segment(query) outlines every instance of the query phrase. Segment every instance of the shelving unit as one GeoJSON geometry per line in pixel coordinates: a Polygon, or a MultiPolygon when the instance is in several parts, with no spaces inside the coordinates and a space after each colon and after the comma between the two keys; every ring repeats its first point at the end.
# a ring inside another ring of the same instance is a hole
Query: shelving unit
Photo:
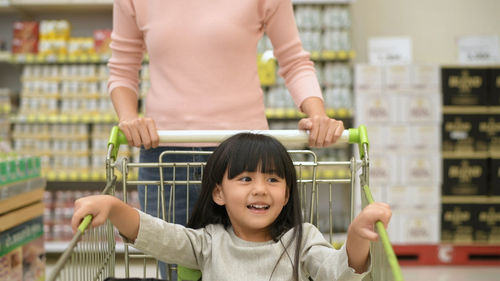
{"type": "MultiPolygon", "coordinates": [[[[59,191],[80,190],[85,189],[96,191],[102,188],[105,178],[104,164],[105,150],[97,147],[105,147],[106,133],[98,133],[99,140],[94,143],[96,128],[110,126],[117,123],[117,119],[113,110],[97,112],[64,112],[60,110],[62,101],[70,96],[59,93],[49,95],[36,92],[28,93],[22,91],[26,79],[20,82],[10,78],[6,86],[14,90],[14,100],[19,100],[21,105],[24,100],[40,97],[53,99],[57,105],[56,111],[42,112],[38,109],[24,111],[15,109],[9,120],[12,124],[13,140],[27,140],[18,148],[27,153],[38,153],[42,159],[43,176],[47,179],[47,197],[67,196],[67,194],[55,194],[59,191]],[[58,127],[69,127],[74,126],[84,131],[80,134],[88,144],[78,152],[78,157],[70,162],[65,162],[57,157],[71,154],[50,152],[62,150],[60,145],[65,146],[74,138],[66,137],[63,129],[58,127]],[[97,169],[75,169],[82,157],[88,159],[88,164],[97,169]],[[59,163],[57,167],[48,169],[47,161],[59,163]]],[[[92,28],[111,28],[112,0],[75,0],[71,1],[59,0],[13,0],[0,2],[0,14],[9,16],[4,19],[11,22],[0,22],[0,29],[10,30],[13,21],[24,19],[40,20],[51,19],[65,19],[72,23],[72,28],[78,36],[88,36],[92,34],[92,28]],[[78,13],[83,12],[89,16],[81,17],[78,13]]],[[[52,67],[92,65],[101,66],[106,64],[109,55],[70,56],[66,55],[16,54],[3,51],[0,55],[0,73],[4,72],[13,77],[20,77],[26,67],[52,67]]],[[[350,62],[356,55],[350,48],[346,50],[308,50],[321,73],[326,66],[342,65],[350,69],[350,62]]],[[[304,116],[292,104],[286,107],[267,105],[266,114],[272,128],[279,129],[290,127],[296,128],[297,121],[304,116]]],[[[273,59],[259,62],[259,66],[264,75],[260,78],[266,95],[277,92],[275,88],[284,87],[283,82],[276,78],[276,61],[273,59]]],[[[332,5],[347,9],[352,0],[293,0],[295,7],[312,7],[321,9],[332,5]]],[[[348,127],[353,115],[352,107],[340,107],[336,106],[327,108],[327,113],[330,117],[343,119],[348,127]]],[[[66,242],[47,241],[48,252],[59,252],[66,242]]],[[[146,74],[142,79],[143,85],[143,93],[147,91],[148,78],[146,74]]],[[[346,171],[324,171],[334,177],[339,176],[346,171]]],[[[137,150],[124,152],[128,156],[133,158],[138,156],[137,150]]],[[[60,76],[48,79],[62,84],[65,78],[60,76]]],[[[322,33],[325,29],[317,27],[312,29],[309,27],[305,29],[322,33]]],[[[89,93],[85,97],[92,99],[100,96],[89,93]]],[[[146,55],[142,66],[147,67],[149,59],[146,55]]],[[[331,83],[322,83],[323,90],[327,90],[331,83]]],[[[68,208],[64,206],[50,207],[53,212],[58,212],[54,208],[68,208]]],[[[106,78],[96,77],[92,81],[106,78]]],[[[49,215],[47,221],[53,221],[49,215]]],[[[325,157],[337,157],[330,155],[325,155],[325,157]]],[[[346,85],[348,90],[353,86],[346,85]]],[[[9,41],[9,37],[3,39],[9,41]]],[[[49,204],[55,203],[49,200],[49,204]]]]}

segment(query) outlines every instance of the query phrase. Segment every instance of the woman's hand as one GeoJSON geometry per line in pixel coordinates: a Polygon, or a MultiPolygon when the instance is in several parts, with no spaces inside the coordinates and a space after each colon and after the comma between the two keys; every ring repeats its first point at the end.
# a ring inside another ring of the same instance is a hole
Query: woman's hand
{"type": "Polygon", "coordinates": [[[86,215],[93,215],[91,226],[94,227],[104,224],[110,213],[113,205],[113,201],[118,199],[112,196],[108,195],[95,195],[81,198],[75,201],[74,213],[71,221],[71,225],[74,233],[76,232],[79,225],[86,215]]]}
{"type": "Polygon", "coordinates": [[[311,97],[304,100],[301,106],[301,110],[309,116],[300,120],[297,127],[301,130],[309,130],[309,146],[314,147],[326,147],[336,142],[342,134],[344,130],[343,122],[327,117],[322,99],[315,97],[311,97]]]}
{"type": "Polygon", "coordinates": [[[125,135],[128,141],[131,146],[139,147],[144,146],[146,149],[158,147],[159,143],[159,137],[157,131],[156,125],[154,120],[150,118],[140,117],[135,117],[127,119],[119,121],[119,127],[125,135]]]}
{"type": "Polygon", "coordinates": [[[327,117],[329,116],[323,115],[325,116],[314,116],[306,118],[301,119],[298,124],[298,128],[301,130],[309,130],[309,146],[314,147],[326,147],[330,145],[335,143],[340,137],[344,131],[344,127],[343,122],[327,117]]]}
{"type": "Polygon", "coordinates": [[[129,145],[137,147],[145,146],[146,149],[158,147],[159,143],[159,138],[154,120],[150,118],[139,117],[137,110],[138,106],[137,95],[133,90],[125,87],[116,87],[111,93],[111,99],[116,112],[119,118],[119,127],[125,135],[128,141],[129,145]]]}

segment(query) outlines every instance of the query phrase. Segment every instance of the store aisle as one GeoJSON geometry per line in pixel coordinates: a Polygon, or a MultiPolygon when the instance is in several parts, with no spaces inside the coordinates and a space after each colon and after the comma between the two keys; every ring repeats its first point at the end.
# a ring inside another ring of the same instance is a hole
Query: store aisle
{"type": "Polygon", "coordinates": [[[500,280],[500,268],[491,266],[443,266],[408,266],[402,268],[403,275],[406,281],[473,281],[477,280],[486,281],[496,281],[500,280]]]}

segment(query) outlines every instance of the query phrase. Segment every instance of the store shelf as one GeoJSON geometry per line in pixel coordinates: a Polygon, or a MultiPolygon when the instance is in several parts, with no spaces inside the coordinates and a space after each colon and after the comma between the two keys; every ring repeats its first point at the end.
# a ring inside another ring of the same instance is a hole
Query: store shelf
{"type": "Polygon", "coordinates": [[[75,114],[40,114],[34,113],[32,114],[11,116],[11,122],[18,123],[81,123],[116,123],[118,120],[114,113],[97,113],[75,114]]]}
{"type": "Polygon", "coordinates": [[[15,64],[67,64],[69,63],[74,64],[97,63],[107,63],[108,59],[110,58],[110,54],[79,55],[79,56],[64,55],[58,56],[53,55],[33,54],[11,54],[8,62],[15,64]]]}
{"type": "Polygon", "coordinates": [[[442,196],[441,200],[443,204],[500,204],[500,196],[442,196]]]}
{"type": "Polygon", "coordinates": [[[489,157],[490,153],[486,151],[485,152],[467,151],[444,151],[440,154],[442,155],[442,159],[462,159],[466,158],[471,159],[484,159],[489,157]]]}
{"type": "MultiPolygon", "coordinates": [[[[51,170],[53,171],[47,171],[42,174],[43,177],[46,178],[50,185],[54,182],[65,182],[69,183],[76,182],[91,182],[100,183],[105,182],[106,178],[105,171],[99,172],[63,171],[51,170]]],[[[323,170],[317,171],[317,178],[338,179],[348,179],[350,176],[350,171],[347,169],[338,169],[334,170],[330,169],[323,170]]],[[[310,180],[313,176],[312,169],[308,169],[307,167],[303,167],[300,173],[302,179],[306,180],[310,180]]],[[[137,174],[131,174],[128,176],[128,180],[137,180],[137,174]]],[[[121,174],[117,174],[117,180],[121,182],[121,174]]]]}
{"type": "MultiPolygon", "coordinates": [[[[101,113],[95,114],[91,113],[83,114],[43,114],[31,113],[33,114],[21,115],[16,115],[11,117],[11,122],[16,123],[47,123],[51,124],[56,123],[114,123],[119,121],[114,113],[101,113]]],[[[266,117],[270,119],[297,119],[305,117],[305,115],[294,108],[268,108],[266,111],[266,117]]],[[[352,118],[352,109],[341,109],[327,109],[328,116],[335,118],[352,118]]]]}
{"type": "Polygon", "coordinates": [[[496,266],[500,265],[500,245],[465,245],[442,244],[438,245],[392,245],[401,265],[477,265],[482,266],[486,265],[491,266],[496,266]]]}
{"type": "MultiPolygon", "coordinates": [[[[40,11],[40,9],[48,10],[52,11],[57,10],[73,10],[79,8],[83,8],[95,10],[111,10],[113,1],[111,0],[68,0],[9,0],[11,1],[0,0],[0,8],[9,8],[28,9],[36,11],[40,11]]],[[[292,3],[297,4],[348,4],[353,2],[353,0],[292,0],[292,3]]]]}
{"type": "Polygon", "coordinates": [[[51,171],[44,173],[44,177],[49,181],[85,181],[83,182],[92,181],[104,181],[106,178],[105,171],[101,172],[84,172],[84,173],[77,171],[68,172],[60,171],[51,171]]]}
{"type": "MultiPolygon", "coordinates": [[[[70,171],[57,171],[55,170],[44,172],[42,176],[46,178],[50,182],[103,182],[106,180],[106,176],[104,168],[102,172],[92,172],[70,171]]],[[[137,180],[137,174],[131,174],[128,176],[128,180],[137,180]]],[[[118,173],[116,176],[118,181],[121,181],[122,176],[118,173]]],[[[105,157],[103,156],[103,162],[105,157]]]]}
{"type": "Polygon", "coordinates": [[[480,114],[484,115],[493,114],[500,114],[500,106],[443,106],[442,110],[443,114],[480,114]]]}
{"type": "Polygon", "coordinates": [[[95,11],[111,11],[113,0],[45,0],[41,1],[37,0],[10,0],[10,3],[4,5],[4,10],[12,12],[35,12],[37,13],[45,11],[52,12],[60,12],[71,11],[84,10],[88,12],[95,11]]]}
{"type": "MultiPolygon", "coordinates": [[[[0,185],[0,203],[8,201],[17,196],[21,196],[23,193],[27,193],[32,192],[36,190],[43,189],[46,185],[46,181],[41,177],[31,178],[27,179],[0,185]]],[[[6,205],[13,203],[11,202],[5,204],[5,206],[0,207],[0,214],[5,212],[6,205]]]]}
{"type": "Polygon", "coordinates": [[[11,57],[12,57],[10,52],[2,51],[0,51],[0,63],[10,63],[11,61],[11,57]]]}
{"type": "MultiPolygon", "coordinates": [[[[306,115],[300,112],[294,108],[266,108],[266,117],[269,119],[297,119],[306,117],[306,115]]],[[[352,110],[347,108],[340,108],[336,109],[332,108],[327,108],[326,112],[329,117],[336,118],[352,118],[352,110]]]]}
{"type": "MultiPolygon", "coordinates": [[[[43,114],[31,113],[33,114],[21,115],[16,115],[11,117],[11,122],[16,123],[72,123],[114,123],[119,121],[114,113],[104,113],[68,114],[43,114]]],[[[306,115],[293,108],[268,108],[266,111],[266,117],[270,119],[295,119],[304,118],[306,115]]],[[[333,109],[331,108],[326,110],[328,116],[334,118],[352,118],[352,110],[345,108],[333,109]]]]}
{"type": "Polygon", "coordinates": [[[310,56],[312,60],[321,61],[343,61],[355,59],[356,55],[355,51],[349,50],[333,51],[329,50],[325,50],[323,51],[314,51],[310,52],[310,56]]]}
{"type": "MultiPolygon", "coordinates": [[[[61,56],[37,54],[11,54],[7,52],[2,52],[0,55],[0,62],[7,62],[15,64],[60,64],[71,63],[75,64],[82,63],[107,63],[110,57],[110,54],[79,55],[80,56],[61,55],[61,56]]],[[[311,59],[317,61],[342,61],[351,60],[356,57],[356,52],[351,50],[341,51],[325,50],[323,51],[311,51],[310,54],[311,59]]],[[[145,55],[144,63],[149,63],[149,57],[145,55]]]]}

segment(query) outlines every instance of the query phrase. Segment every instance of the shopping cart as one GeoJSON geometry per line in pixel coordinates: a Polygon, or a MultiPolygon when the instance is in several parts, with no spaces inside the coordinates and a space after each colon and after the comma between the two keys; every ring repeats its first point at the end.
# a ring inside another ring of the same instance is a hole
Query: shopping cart
{"type": "MultiPolygon", "coordinates": [[[[369,170],[368,139],[365,126],[354,129],[345,130],[338,143],[358,144],[360,160],[352,159],[345,161],[319,161],[315,152],[308,150],[289,150],[297,170],[298,183],[304,220],[319,226],[320,222],[328,226],[320,228],[330,242],[334,242],[333,198],[332,194],[338,186],[349,186],[350,200],[350,222],[354,218],[357,192],[361,195],[361,207],[374,202],[369,187],[369,170]],[[333,175],[329,172],[347,170],[346,177],[339,178],[339,173],[333,175]],[[325,216],[325,206],[327,211],[325,216]]],[[[117,183],[117,175],[121,177],[124,201],[128,202],[127,192],[139,185],[158,187],[158,198],[163,198],[163,192],[167,189],[173,190],[180,185],[187,190],[201,183],[200,179],[189,178],[176,181],[175,177],[169,180],[163,177],[163,168],[172,168],[174,176],[177,169],[186,169],[189,175],[189,169],[203,170],[204,162],[177,163],[168,161],[168,154],[177,154],[182,153],[207,155],[211,153],[206,151],[169,151],[163,152],[156,163],[137,163],[129,162],[127,157],[117,161],[118,152],[120,145],[127,144],[127,140],[116,126],[111,131],[106,160],[106,184],[103,194],[115,194],[117,183]],[[160,181],[143,181],[135,179],[139,167],[160,169],[160,181]]],[[[88,215],[81,224],[72,241],[57,262],[48,279],[49,281],[58,280],[103,280],[107,277],[115,276],[115,240],[113,228],[109,221],[100,227],[87,229],[92,219],[88,215]]],[[[402,281],[403,279],[398,262],[389,240],[383,223],[379,221],[375,226],[380,238],[377,242],[371,242],[372,273],[370,278],[375,281],[402,281]]],[[[161,143],[217,143],[230,136],[243,131],[158,131],[161,143]]],[[[130,264],[133,259],[143,259],[143,277],[159,277],[158,262],[152,257],[140,252],[124,244],[125,275],[127,279],[130,274],[130,264]],[[153,269],[149,268],[152,263],[153,269]]],[[[306,132],[295,130],[271,130],[269,131],[253,131],[273,136],[287,146],[303,145],[307,143],[308,137],[306,132]]],[[[175,221],[175,192],[170,192],[170,204],[165,204],[164,200],[158,200],[157,208],[159,217],[167,221],[175,221]]],[[[168,266],[168,270],[177,270],[180,280],[198,280],[200,273],[185,268],[168,266]]]]}

